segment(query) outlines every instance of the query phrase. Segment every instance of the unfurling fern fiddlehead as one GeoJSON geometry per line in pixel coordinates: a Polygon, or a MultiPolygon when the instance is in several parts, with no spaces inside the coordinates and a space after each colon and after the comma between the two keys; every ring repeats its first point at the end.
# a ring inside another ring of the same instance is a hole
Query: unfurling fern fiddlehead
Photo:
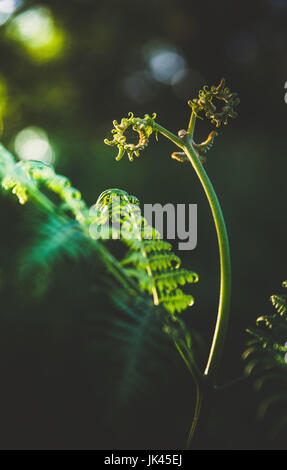
{"type": "Polygon", "coordinates": [[[161,304],[172,315],[183,311],[195,301],[192,296],[184,293],[180,287],[188,283],[198,282],[198,277],[196,273],[180,268],[181,259],[173,253],[171,244],[162,240],[159,232],[150,226],[141,214],[138,200],[133,196],[129,196],[125,191],[115,190],[108,190],[103,193],[94,207],[96,217],[94,222],[98,228],[97,220],[101,223],[100,230],[108,222],[113,221],[113,230],[112,237],[119,238],[127,245],[129,249],[121,264],[129,275],[137,280],[141,288],[152,294],[155,306],[161,304]]]}
{"type": "MultiPolygon", "coordinates": [[[[249,328],[247,331],[250,337],[245,351],[243,357],[247,364],[245,368],[245,374],[253,380],[254,389],[259,393],[260,401],[258,409],[258,417],[260,421],[267,420],[271,438],[276,439],[283,435],[283,430],[287,431],[287,304],[285,295],[272,295],[270,299],[274,308],[273,313],[258,318],[256,322],[256,328],[249,328]]],[[[282,286],[287,287],[286,280],[282,286]]]]}
{"type": "MultiPolygon", "coordinates": [[[[206,153],[211,147],[217,134],[216,130],[211,132],[206,140],[200,144],[196,144],[193,139],[196,119],[203,113],[217,128],[222,124],[226,125],[229,118],[236,118],[235,108],[239,103],[239,99],[236,93],[232,93],[225,85],[225,80],[221,79],[219,86],[205,87],[199,93],[199,98],[188,102],[192,110],[187,130],[180,130],[177,136],[163,127],[155,121],[155,114],[152,118],[147,115],[142,119],[136,118],[131,113],[129,119],[125,118],[121,121],[121,125],[114,121],[114,128],[111,132],[115,135],[113,141],[105,140],[106,144],[118,147],[119,151],[117,160],[121,159],[127,149],[129,158],[132,162],[134,148],[129,148],[124,133],[130,125],[136,132],[139,128],[146,133],[146,143],[153,132],[161,134],[180,148],[182,152],[174,152],[171,157],[181,162],[190,161],[204,189],[210,206],[216,229],[219,247],[221,278],[219,304],[216,324],[210,352],[204,374],[214,386],[222,353],[224,341],[228,324],[231,290],[231,272],[229,246],[228,238],[224,219],[218,199],[213,187],[202,165],[206,159],[200,152],[206,153]],[[215,99],[223,104],[221,111],[216,108],[215,99]]],[[[194,418],[188,442],[188,448],[197,422],[202,400],[202,395],[200,389],[200,384],[196,380],[198,396],[194,418]]],[[[139,156],[138,148],[134,155],[139,156]]],[[[202,374],[197,380],[202,381],[202,374]]]]}

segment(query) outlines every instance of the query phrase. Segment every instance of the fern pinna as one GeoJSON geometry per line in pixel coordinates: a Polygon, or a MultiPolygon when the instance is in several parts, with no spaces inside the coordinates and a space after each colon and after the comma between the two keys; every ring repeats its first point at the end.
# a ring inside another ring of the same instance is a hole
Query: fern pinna
{"type": "MultiPolygon", "coordinates": [[[[249,328],[247,331],[250,336],[247,347],[243,355],[244,359],[247,363],[245,370],[246,375],[252,379],[254,388],[259,395],[258,417],[261,422],[266,422],[272,439],[280,439],[285,434],[282,432],[287,430],[287,304],[285,295],[272,295],[270,299],[274,308],[273,312],[267,315],[261,316],[257,319],[255,328],[249,328]]],[[[285,280],[283,287],[287,288],[287,283],[285,280]]]]}

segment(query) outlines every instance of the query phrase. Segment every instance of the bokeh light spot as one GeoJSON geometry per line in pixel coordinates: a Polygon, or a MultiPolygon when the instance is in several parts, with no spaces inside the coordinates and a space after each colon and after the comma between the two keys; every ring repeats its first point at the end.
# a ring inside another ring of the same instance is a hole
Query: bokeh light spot
{"type": "Polygon", "coordinates": [[[20,14],[14,19],[10,23],[7,28],[7,33],[8,37],[22,43],[23,45],[33,58],[40,62],[44,62],[56,58],[62,51],[65,41],[65,33],[55,25],[51,11],[45,7],[34,7],[20,14]]]}
{"type": "Polygon", "coordinates": [[[165,84],[170,85],[174,77],[179,71],[183,71],[186,67],[186,63],[184,57],[171,45],[162,44],[154,45],[146,45],[144,52],[145,58],[147,62],[148,70],[152,78],[157,81],[165,84]]]}
{"type": "Polygon", "coordinates": [[[42,129],[38,127],[27,127],[19,132],[16,136],[14,142],[14,147],[15,151],[20,159],[25,160],[35,160],[42,161],[48,164],[52,164],[55,159],[55,153],[50,143],[46,132],[42,129]]]}

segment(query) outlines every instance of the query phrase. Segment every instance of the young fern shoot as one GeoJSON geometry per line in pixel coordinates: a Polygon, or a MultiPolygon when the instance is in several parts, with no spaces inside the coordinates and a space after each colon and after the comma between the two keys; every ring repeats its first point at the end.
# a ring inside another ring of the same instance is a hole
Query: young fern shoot
{"type": "Polygon", "coordinates": [[[229,88],[225,86],[225,79],[221,79],[218,86],[205,87],[199,91],[198,98],[189,100],[188,104],[192,110],[187,130],[180,130],[177,135],[166,129],[155,121],[156,115],[151,116],[147,115],[142,118],[135,118],[131,112],[128,118],[123,118],[120,123],[113,121],[114,127],[112,131],[114,135],[113,140],[104,139],[106,144],[112,146],[117,146],[118,150],[117,160],[121,159],[126,152],[130,161],[139,156],[141,151],[145,149],[153,132],[161,134],[179,147],[180,151],[171,153],[172,158],[180,162],[190,162],[194,169],[203,187],[210,206],[217,234],[220,262],[220,291],[217,318],[213,339],[205,370],[203,374],[194,373],[194,364],[189,364],[195,379],[197,390],[197,402],[192,426],[188,442],[188,448],[197,423],[202,401],[202,384],[207,380],[214,388],[221,357],[228,323],[231,292],[231,269],[229,245],[226,227],[220,204],[212,184],[203,166],[206,160],[206,154],[211,148],[217,135],[215,129],[210,133],[206,140],[199,144],[195,143],[193,138],[196,120],[204,115],[217,128],[228,123],[229,118],[235,118],[237,114],[235,108],[240,101],[236,93],[232,93],[229,88]],[[139,134],[139,140],[137,144],[128,143],[125,133],[130,126],[139,134]],[[218,110],[218,103],[223,105],[218,110]]]}

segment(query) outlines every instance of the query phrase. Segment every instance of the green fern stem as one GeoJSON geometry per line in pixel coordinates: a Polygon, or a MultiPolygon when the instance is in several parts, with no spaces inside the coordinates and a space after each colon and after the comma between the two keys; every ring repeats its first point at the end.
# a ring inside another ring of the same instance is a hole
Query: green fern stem
{"type": "Polygon", "coordinates": [[[155,129],[183,150],[194,168],[204,190],[210,206],[217,234],[220,260],[220,292],[217,319],[212,343],[206,367],[203,376],[199,373],[195,364],[190,360],[190,356],[186,350],[185,354],[177,343],[176,346],[181,356],[187,365],[193,377],[196,388],[196,401],[193,418],[187,442],[186,448],[190,449],[192,440],[197,426],[201,410],[205,385],[204,378],[209,380],[214,387],[218,370],[222,355],[229,318],[229,314],[231,294],[231,268],[229,244],[225,222],[218,198],[211,182],[200,161],[192,143],[196,119],[196,114],[192,111],[189,123],[187,133],[184,138],[178,137],[155,122],[153,124],[155,129]]]}
{"type": "Polygon", "coordinates": [[[229,244],[226,226],[220,204],[212,184],[199,159],[191,143],[187,142],[184,147],[184,150],[191,164],[192,164],[203,187],[209,203],[212,213],[216,229],[218,241],[220,261],[220,293],[217,319],[211,349],[204,374],[209,377],[214,382],[217,374],[221,359],[229,319],[229,315],[231,292],[231,268],[229,244]]]}
{"type": "Polygon", "coordinates": [[[192,422],[189,433],[186,445],[186,450],[190,449],[192,440],[197,426],[201,410],[203,398],[204,381],[204,377],[199,370],[190,351],[184,344],[179,344],[178,342],[174,342],[175,345],[180,355],[186,364],[193,378],[195,386],[196,392],[196,398],[193,416],[192,422]]]}

